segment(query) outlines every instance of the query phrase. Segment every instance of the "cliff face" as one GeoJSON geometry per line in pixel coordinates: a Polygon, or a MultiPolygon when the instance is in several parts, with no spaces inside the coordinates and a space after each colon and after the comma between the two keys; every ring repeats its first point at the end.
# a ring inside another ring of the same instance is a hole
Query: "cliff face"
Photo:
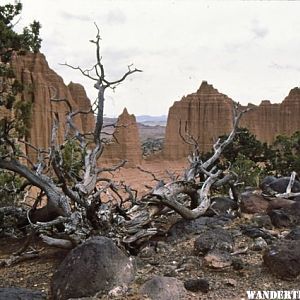
{"type": "MultiPolygon", "coordinates": [[[[28,140],[32,144],[41,148],[45,148],[49,147],[54,113],[58,116],[59,123],[58,138],[62,142],[65,130],[65,116],[68,111],[68,107],[64,102],[56,103],[50,101],[50,97],[61,98],[66,98],[70,103],[74,110],[79,110],[88,111],[90,108],[90,102],[85,93],[84,89],[81,85],[72,83],[68,86],[65,85],[62,78],[52,70],[49,67],[44,55],[39,53],[35,54],[29,53],[24,56],[18,56],[14,57],[12,64],[14,70],[17,78],[24,84],[25,89],[21,97],[25,99],[31,99],[33,103],[32,118],[30,134],[28,140]]],[[[94,115],[91,113],[87,115],[77,115],[74,120],[76,124],[81,132],[92,131],[94,126],[94,115]]],[[[33,159],[36,153],[29,147],[26,153],[33,159]]]]}
{"type": "Polygon", "coordinates": [[[190,153],[191,146],[183,142],[183,140],[179,133],[181,128],[181,135],[187,139],[189,135],[197,139],[200,146],[201,151],[205,151],[209,150],[216,139],[220,135],[230,132],[232,125],[232,110],[231,106],[232,100],[225,95],[220,93],[205,81],[201,85],[197,92],[184,97],[179,101],[175,102],[169,111],[166,131],[165,144],[163,154],[164,158],[172,160],[184,158],[190,153]]]}
{"type": "Polygon", "coordinates": [[[300,112],[300,88],[295,88],[290,91],[288,96],[284,99],[282,103],[278,104],[271,104],[270,101],[262,101],[259,106],[254,106],[253,110],[244,115],[241,121],[241,126],[248,128],[251,132],[255,134],[259,140],[264,141],[262,142],[272,143],[278,134],[285,135],[292,135],[296,131],[300,130],[300,120],[299,116],[300,112]]]}
{"type": "Polygon", "coordinates": [[[124,167],[133,167],[140,164],[142,159],[142,155],[140,142],[138,129],[136,121],[135,116],[129,114],[126,107],[123,112],[119,117],[116,124],[116,128],[114,132],[114,137],[113,141],[105,146],[104,151],[100,160],[102,163],[116,164],[125,159],[128,161],[124,167]]]}
{"type": "MultiPolygon", "coordinates": [[[[181,119],[182,132],[184,136],[185,121],[187,125],[188,133],[198,140],[201,151],[205,151],[210,150],[213,144],[219,136],[230,132],[232,128],[232,115],[231,106],[232,100],[215,89],[204,81],[197,92],[182,98],[182,100],[174,103],[169,112],[166,134],[164,154],[164,158],[172,160],[186,158],[192,148],[183,142],[179,134],[179,124],[181,119]]],[[[272,104],[266,100],[261,102],[260,106],[251,105],[252,109],[243,116],[240,123],[240,127],[247,127],[260,141],[270,143],[280,134],[290,135],[300,129],[300,88],[293,88],[281,104],[272,104]]]]}

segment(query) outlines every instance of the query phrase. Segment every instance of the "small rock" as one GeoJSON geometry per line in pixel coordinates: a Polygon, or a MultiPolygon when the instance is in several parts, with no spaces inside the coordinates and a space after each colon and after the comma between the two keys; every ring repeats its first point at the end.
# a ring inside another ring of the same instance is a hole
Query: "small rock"
{"type": "Polygon", "coordinates": [[[220,250],[213,250],[206,254],[206,256],[204,258],[205,263],[208,267],[216,269],[220,269],[228,267],[232,264],[232,260],[231,256],[228,252],[220,250]]]}
{"type": "Polygon", "coordinates": [[[255,239],[253,245],[252,243],[251,249],[255,251],[259,251],[264,250],[268,248],[268,244],[267,243],[262,237],[259,237],[255,239]]]}
{"type": "Polygon", "coordinates": [[[147,246],[141,249],[138,255],[141,259],[149,258],[153,258],[151,257],[155,256],[156,252],[154,247],[149,245],[147,245],[147,246]]]}
{"type": "Polygon", "coordinates": [[[229,286],[235,287],[237,285],[237,281],[235,279],[229,278],[227,279],[225,279],[225,284],[229,286]]]}
{"type": "Polygon", "coordinates": [[[209,290],[209,282],[205,279],[189,279],[184,282],[184,287],[188,290],[193,292],[197,292],[200,291],[204,293],[207,293],[209,290]]]}
{"type": "Polygon", "coordinates": [[[143,284],[140,290],[140,295],[149,297],[152,300],[178,300],[185,299],[186,291],[182,282],[175,278],[169,277],[158,276],[154,276],[153,278],[143,284]]]}
{"type": "Polygon", "coordinates": [[[183,257],[176,268],[180,269],[178,268],[186,270],[184,271],[198,270],[200,269],[202,265],[202,261],[199,257],[193,256],[186,256],[188,257],[183,257]]]}
{"type": "Polygon", "coordinates": [[[233,257],[232,260],[232,266],[234,270],[242,270],[244,267],[244,263],[242,259],[235,257],[233,257]]]}
{"type": "Polygon", "coordinates": [[[108,295],[111,297],[119,297],[125,294],[128,290],[128,286],[127,285],[124,285],[116,287],[108,292],[108,295]]]}
{"type": "Polygon", "coordinates": [[[195,250],[197,254],[205,254],[209,251],[215,249],[217,249],[231,251],[233,247],[233,239],[230,233],[226,230],[222,228],[216,228],[214,229],[210,229],[204,232],[195,240],[194,245],[195,250]]]}
{"type": "Polygon", "coordinates": [[[286,240],[282,242],[272,246],[270,250],[268,250],[264,253],[263,258],[264,263],[274,274],[282,279],[293,279],[297,277],[300,273],[300,241],[286,240]]]}

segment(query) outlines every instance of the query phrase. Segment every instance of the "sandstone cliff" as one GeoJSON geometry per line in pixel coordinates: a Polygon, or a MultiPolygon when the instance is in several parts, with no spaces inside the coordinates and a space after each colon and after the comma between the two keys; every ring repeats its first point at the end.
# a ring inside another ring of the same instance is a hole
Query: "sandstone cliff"
{"type": "Polygon", "coordinates": [[[184,97],[179,101],[175,102],[169,111],[166,131],[165,144],[163,154],[164,158],[172,160],[184,158],[190,153],[191,146],[183,142],[179,132],[180,128],[182,136],[186,137],[190,135],[197,139],[199,143],[201,151],[206,151],[210,149],[213,143],[220,134],[224,134],[230,132],[232,125],[232,100],[225,95],[218,92],[219,91],[205,81],[203,81],[197,92],[184,97]]]}
{"type": "Polygon", "coordinates": [[[273,142],[276,137],[280,134],[287,135],[292,135],[295,131],[300,130],[300,88],[295,88],[290,91],[288,96],[284,99],[282,103],[278,104],[271,104],[271,102],[266,100],[261,102],[260,106],[253,106],[253,109],[245,115],[243,117],[241,121],[241,126],[248,128],[261,141],[269,143],[273,142]]]}
{"type": "MultiPolygon", "coordinates": [[[[225,95],[220,93],[205,81],[204,81],[197,92],[184,97],[170,108],[167,125],[165,143],[163,155],[165,159],[175,160],[185,158],[190,152],[191,146],[185,144],[179,134],[180,121],[181,119],[181,130],[184,136],[186,123],[187,133],[196,138],[200,146],[200,150],[204,152],[211,149],[218,136],[229,133],[232,127],[232,112],[231,110],[232,100],[225,95]]],[[[300,129],[300,88],[293,88],[281,104],[273,104],[269,101],[265,100],[258,106],[250,104],[253,109],[243,116],[239,126],[248,128],[260,141],[270,143],[280,134],[290,135],[300,129]]]]}
{"type": "Polygon", "coordinates": [[[100,161],[104,163],[115,164],[119,163],[122,160],[127,160],[126,167],[132,167],[140,164],[142,157],[141,148],[138,129],[136,121],[135,116],[129,114],[126,107],[123,112],[119,117],[116,124],[116,128],[114,132],[114,137],[112,141],[105,146],[103,154],[100,161]]]}
{"type": "MultiPolygon", "coordinates": [[[[75,110],[81,110],[88,111],[90,108],[90,102],[85,93],[84,89],[81,85],[72,83],[68,87],[64,84],[63,80],[59,75],[49,68],[48,64],[43,54],[37,53],[38,54],[29,53],[24,56],[15,56],[12,63],[16,76],[24,85],[25,88],[23,94],[21,95],[22,99],[31,99],[33,104],[31,128],[28,140],[31,144],[40,148],[46,148],[50,145],[51,132],[54,114],[58,115],[59,123],[58,137],[61,142],[65,131],[65,116],[68,111],[68,106],[64,103],[55,103],[50,101],[50,97],[66,98],[75,110]]],[[[80,131],[92,131],[94,126],[94,117],[92,113],[88,115],[76,115],[75,122],[80,131]]],[[[27,154],[33,159],[36,153],[30,148],[27,148],[27,154]]]]}

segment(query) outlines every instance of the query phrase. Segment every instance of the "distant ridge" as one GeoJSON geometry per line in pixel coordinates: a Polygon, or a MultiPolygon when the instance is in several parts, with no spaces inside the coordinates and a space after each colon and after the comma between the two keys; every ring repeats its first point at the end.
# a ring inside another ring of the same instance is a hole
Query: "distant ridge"
{"type": "MultiPolygon", "coordinates": [[[[165,115],[157,116],[143,115],[139,115],[141,116],[136,116],[136,119],[137,123],[140,123],[144,125],[151,126],[158,126],[156,125],[162,126],[166,126],[167,120],[167,116],[165,115]]],[[[115,123],[117,120],[117,118],[108,117],[104,117],[104,121],[106,124],[111,123],[115,123]]]]}

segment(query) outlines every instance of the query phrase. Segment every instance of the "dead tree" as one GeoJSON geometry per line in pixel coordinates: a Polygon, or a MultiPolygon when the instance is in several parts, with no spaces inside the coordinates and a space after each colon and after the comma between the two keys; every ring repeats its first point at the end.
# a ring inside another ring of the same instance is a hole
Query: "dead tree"
{"type": "Polygon", "coordinates": [[[189,167],[182,179],[173,181],[167,184],[161,182],[145,197],[137,200],[137,194],[124,184],[117,184],[107,178],[101,176],[103,172],[116,170],[124,165],[126,161],[121,161],[118,165],[108,168],[100,167],[97,162],[103,151],[103,142],[101,138],[101,132],[103,128],[103,119],[105,92],[108,88],[113,89],[130,75],[142,71],[128,65],[128,70],[120,79],[111,81],[106,78],[100,50],[100,36],[98,26],[96,39],[91,41],[96,46],[96,63],[92,68],[87,70],[64,63],[69,67],[80,72],[93,81],[98,93],[93,112],[96,116],[95,131],[88,135],[79,131],[73,120],[76,115],[90,113],[90,111],[74,111],[67,99],[63,99],[53,93],[51,101],[66,103],[68,108],[65,139],[60,145],[57,141],[58,119],[54,117],[54,121],[49,149],[32,148],[37,152],[37,162],[31,162],[25,154],[21,154],[15,145],[15,141],[9,134],[9,130],[1,135],[4,142],[6,151],[0,157],[0,168],[16,173],[25,179],[28,184],[39,188],[42,192],[41,197],[47,197],[47,206],[37,209],[38,198],[26,215],[31,230],[29,236],[38,235],[46,243],[65,248],[70,248],[83,241],[92,234],[105,234],[115,238],[127,245],[139,244],[155,235],[159,232],[159,227],[154,225],[157,215],[163,219],[166,209],[173,210],[185,219],[194,219],[204,214],[210,205],[210,190],[213,185],[223,184],[228,177],[221,178],[222,172],[215,165],[225,147],[231,143],[236,133],[239,121],[245,110],[239,111],[238,106],[234,105],[233,114],[233,130],[225,141],[218,140],[214,145],[214,154],[207,160],[202,162],[199,151],[196,146],[193,153],[189,158],[189,167]],[[70,140],[74,141],[84,155],[82,171],[76,176],[64,169],[63,147],[70,140]],[[21,164],[19,157],[26,158],[29,164],[21,164]],[[129,196],[125,199],[121,196],[120,188],[129,196]],[[105,195],[109,202],[104,203],[100,200],[105,195]],[[63,230],[56,230],[55,227],[63,225],[63,230]],[[190,200],[190,206],[186,205],[186,199],[190,200]],[[204,182],[198,179],[204,177],[204,182]],[[124,204],[130,202],[128,206],[124,204]]]}
{"type": "MultiPolygon", "coordinates": [[[[114,89],[131,75],[142,70],[128,66],[127,72],[117,80],[107,80],[100,49],[100,33],[96,24],[97,31],[96,39],[91,41],[96,47],[96,64],[90,69],[85,70],[80,67],[75,67],[65,63],[65,65],[80,72],[94,82],[94,86],[98,92],[98,96],[93,108],[88,111],[74,111],[67,99],[63,99],[53,93],[53,89],[50,87],[53,102],[65,102],[69,110],[66,117],[67,129],[63,143],[58,143],[57,134],[59,126],[58,119],[54,114],[54,121],[49,149],[43,149],[29,145],[37,152],[37,162],[31,162],[25,153],[21,153],[16,144],[16,139],[11,134],[10,130],[1,133],[1,148],[4,143],[0,158],[0,168],[13,172],[24,178],[29,185],[39,188],[47,200],[46,206],[37,210],[36,204],[27,214],[29,224],[48,244],[70,245],[69,241],[64,242],[53,239],[47,238],[47,230],[59,224],[63,224],[67,234],[75,244],[90,235],[91,231],[103,227],[103,221],[101,215],[101,195],[111,189],[113,193],[117,193],[113,183],[109,180],[100,176],[102,172],[116,170],[124,165],[126,161],[121,161],[118,165],[108,168],[102,168],[97,163],[103,151],[103,144],[101,136],[103,125],[103,120],[105,93],[107,89],[114,89]],[[79,177],[74,177],[64,169],[62,149],[69,140],[76,141],[76,144],[84,155],[83,166],[79,177]],[[95,115],[96,119],[94,132],[92,132],[92,142],[88,135],[79,131],[73,120],[76,115],[89,113],[92,111],[95,115]],[[21,162],[20,157],[27,160],[27,165],[21,162]]],[[[28,143],[19,139],[19,142],[28,143]]]]}

